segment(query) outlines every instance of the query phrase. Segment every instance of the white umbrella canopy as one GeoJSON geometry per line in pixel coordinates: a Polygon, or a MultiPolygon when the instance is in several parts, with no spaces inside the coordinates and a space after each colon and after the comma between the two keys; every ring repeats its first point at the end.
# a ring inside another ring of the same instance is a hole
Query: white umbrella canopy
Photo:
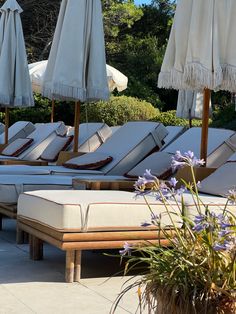
{"type": "Polygon", "coordinates": [[[204,91],[203,124],[201,151],[201,157],[206,160],[207,150],[207,139],[210,97],[210,90],[227,90],[233,92],[236,90],[236,42],[234,38],[236,31],[236,0],[179,0],[177,6],[173,24],[170,36],[158,81],[158,87],[163,88],[172,88],[182,90],[187,89],[204,91]]]}
{"type": "Polygon", "coordinates": [[[76,101],[75,114],[75,132],[74,151],[78,150],[79,113],[80,109],[79,102],[85,102],[103,100],[108,100],[109,96],[109,92],[106,75],[105,47],[101,4],[101,0],[62,0],[58,19],[43,83],[42,94],[51,99],[64,99],[76,101]]]}
{"type": "MultiPolygon", "coordinates": [[[[16,0],[7,0],[0,9],[1,14],[0,23],[0,104],[6,107],[26,107],[34,105],[34,101],[30,79],[28,69],[27,57],[26,53],[23,33],[20,15],[22,11],[16,0]]],[[[6,113],[6,118],[5,125],[6,123],[5,141],[7,143],[9,118],[9,112],[7,108],[6,113]]]]}
{"type": "MultiPolygon", "coordinates": [[[[48,61],[46,60],[36,62],[28,64],[30,76],[33,91],[37,93],[41,93],[42,92],[42,88],[43,80],[48,61]]],[[[125,75],[115,68],[111,66],[106,64],[106,69],[108,86],[110,92],[116,89],[117,89],[118,93],[126,89],[128,83],[128,79],[125,75]]]]}

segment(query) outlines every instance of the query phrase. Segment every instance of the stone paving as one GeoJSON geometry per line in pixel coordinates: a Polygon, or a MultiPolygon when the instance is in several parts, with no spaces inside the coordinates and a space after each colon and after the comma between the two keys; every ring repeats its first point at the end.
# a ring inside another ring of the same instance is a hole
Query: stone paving
{"type": "MultiPolygon", "coordinates": [[[[122,287],[131,277],[123,277],[119,258],[108,256],[99,251],[88,251],[84,252],[82,260],[82,278],[80,283],[76,283],[70,284],[64,283],[64,273],[65,253],[49,245],[45,245],[45,257],[43,261],[33,261],[29,259],[28,252],[28,245],[17,245],[15,242],[15,220],[4,219],[3,231],[0,231],[0,314],[16,313],[25,314],[31,313],[82,314],[109,314],[113,304],[122,287]]],[[[115,312],[116,314],[135,313],[141,313],[137,311],[138,300],[136,291],[132,290],[123,298],[115,312]]],[[[109,254],[115,254],[112,250],[109,254]]]]}

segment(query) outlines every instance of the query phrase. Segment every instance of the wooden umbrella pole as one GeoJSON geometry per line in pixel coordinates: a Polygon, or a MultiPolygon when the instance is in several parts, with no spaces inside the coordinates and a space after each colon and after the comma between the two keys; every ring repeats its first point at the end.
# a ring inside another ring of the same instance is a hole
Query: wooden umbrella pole
{"type": "Polygon", "coordinates": [[[5,144],[8,144],[8,137],[9,121],[9,108],[5,107],[5,144]]]}
{"type": "Polygon", "coordinates": [[[52,99],[52,103],[51,116],[51,123],[53,123],[54,119],[55,104],[55,101],[56,100],[52,99]]]}
{"type": "Polygon", "coordinates": [[[78,142],[79,134],[79,130],[80,114],[80,102],[78,101],[79,102],[75,102],[75,111],[74,128],[74,145],[73,152],[78,152],[78,148],[79,140],[78,142]]]}
{"type": "Polygon", "coordinates": [[[207,160],[207,155],[208,137],[208,132],[209,114],[210,103],[211,91],[208,89],[204,89],[203,109],[202,124],[201,146],[201,156],[200,154],[201,159],[204,159],[206,163],[205,164],[206,166],[207,160]]]}

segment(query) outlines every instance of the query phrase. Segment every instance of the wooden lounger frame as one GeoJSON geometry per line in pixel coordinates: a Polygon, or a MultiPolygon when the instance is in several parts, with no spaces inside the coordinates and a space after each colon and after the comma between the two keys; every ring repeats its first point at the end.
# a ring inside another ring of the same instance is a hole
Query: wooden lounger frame
{"type": "Polygon", "coordinates": [[[0,203],[0,232],[2,229],[2,221],[4,216],[6,216],[10,218],[15,219],[17,218],[17,204],[15,204],[9,205],[0,203]]]}
{"type": "Polygon", "coordinates": [[[18,216],[17,219],[17,230],[29,233],[30,254],[30,258],[34,260],[39,260],[43,259],[43,242],[46,242],[66,252],[65,279],[66,282],[70,282],[79,281],[81,276],[81,258],[83,250],[123,248],[124,242],[139,245],[150,245],[158,242],[160,245],[167,246],[169,241],[158,231],[159,239],[157,239],[157,230],[150,230],[118,231],[120,230],[112,231],[97,231],[79,232],[59,231],[50,227],[28,219],[24,217],[18,216]]]}

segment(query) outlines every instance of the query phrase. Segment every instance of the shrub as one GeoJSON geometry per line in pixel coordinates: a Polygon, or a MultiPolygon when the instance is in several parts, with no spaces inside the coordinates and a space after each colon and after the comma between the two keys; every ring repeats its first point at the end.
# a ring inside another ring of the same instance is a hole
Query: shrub
{"type": "Polygon", "coordinates": [[[121,96],[116,97],[112,96],[108,102],[103,102],[93,103],[86,105],[86,110],[84,108],[81,116],[81,120],[86,120],[85,116],[86,116],[85,112],[87,110],[88,121],[93,122],[104,122],[111,126],[121,125],[129,121],[146,120],[150,120],[154,118],[159,112],[159,110],[155,108],[149,103],[138,99],[133,97],[121,96]]]}
{"type": "MultiPolygon", "coordinates": [[[[34,95],[35,102],[35,106],[28,108],[18,108],[10,110],[10,125],[18,121],[23,121],[21,120],[30,121],[33,123],[45,123],[50,122],[51,111],[52,109],[52,104],[51,100],[43,97],[39,94],[34,95]]],[[[55,102],[55,108],[54,121],[64,121],[66,124],[73,125],[74,117],[74,104],[69,102],[68,103],[62,102],[55,102]]],[[[4,112],[0,118],[4,121],[4,112]]]]}
{"type": "MultiPolygon", "coordinates": [[[[176,112],[175,110],[171,110],[171,111],[164,112],[160,112],[153,120],[153,121],[157,121],[163,123],[164,125],[183,126],[189,126],[189,120],[176,117],[176,112]]],[[[192,121],[192,125],[195,126],[201,126],[201,120],[193,119],[192,121]]]]}
{"type": "Polygon", "coordinates": [[[212,126],[217,127],[225,128],[229,129],[236,130],[236,116],[235,105],[233,104],[227,104],[224,106],[215,106],[215,110],[213,114],[213,119],[212,126]]]}

